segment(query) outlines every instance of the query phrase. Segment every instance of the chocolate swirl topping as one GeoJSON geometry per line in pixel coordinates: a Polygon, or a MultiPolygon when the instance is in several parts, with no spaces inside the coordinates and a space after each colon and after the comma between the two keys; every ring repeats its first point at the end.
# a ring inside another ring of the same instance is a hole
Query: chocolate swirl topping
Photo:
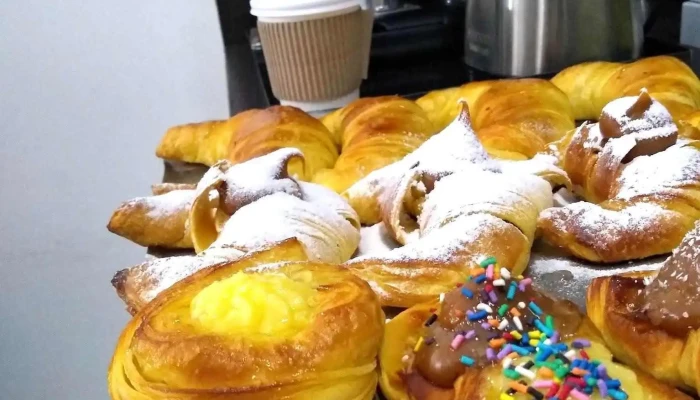
{"type": "Polygon", "coordinates": [[[687,335],[689,331],[700,328],[700,222],[697,222],[694,229],[690,231],[661,268],[655,280],[646,287],[644,298],[644,306],[647,316],[652,323],[670,333],[681,337],[687,335]]]}
{"type": "Polygon", "coordinates": [[[635,140],[636,144],[627,153],[622,162],[628,162],[636,157],[655,154],[675,144],[678,136],[678,130],[671,115],[663,105],[655,100],[643,89],[639,96],[621,98],[613,101],[604,108],[599,119],[599,129],[603,140],[614,139],[630,136],[635,140]]]}

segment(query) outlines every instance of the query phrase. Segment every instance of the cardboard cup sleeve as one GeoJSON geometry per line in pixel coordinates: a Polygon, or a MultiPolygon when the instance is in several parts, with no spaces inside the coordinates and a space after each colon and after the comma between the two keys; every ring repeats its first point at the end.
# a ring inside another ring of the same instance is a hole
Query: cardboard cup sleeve
{"type": "Polygon", "coordinates": [[[339,98],[359,88],[362,79],[366,76],[369,48],[367,41],[371,40],[371,32],[367,33],[367,12],[358,9],[354,12],[323,18],[289,22],[258,22],[258,27],[273,94],[280,100],[307,102],[320,102],[339,98]]]}

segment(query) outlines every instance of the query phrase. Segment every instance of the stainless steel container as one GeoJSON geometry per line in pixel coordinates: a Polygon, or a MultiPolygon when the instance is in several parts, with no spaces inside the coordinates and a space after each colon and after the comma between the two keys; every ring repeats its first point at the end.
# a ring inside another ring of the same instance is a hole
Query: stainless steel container
{"type": "Polygon", "coordinates": [[[681,44],[690,48],[691,58],[691,66],[696,74],[700,75],[700,0],[693,0],[683,3],[681,26],[681,33],[680,38],[681,44]]]}
{"type": "Polygon", "coordinates": [[[647,16],[648,4],[646,0],[467,0],[465,28],[465,64],[483,71],[502,76],[532,76],[556,72],[570,65],[589,60],[630,60],[639,56],[643,40],[643,26],[647,16]]]}

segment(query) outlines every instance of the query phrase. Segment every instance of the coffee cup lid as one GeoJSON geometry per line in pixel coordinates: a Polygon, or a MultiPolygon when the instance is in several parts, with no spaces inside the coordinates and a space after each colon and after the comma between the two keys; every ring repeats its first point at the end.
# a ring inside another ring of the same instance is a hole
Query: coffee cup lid
{"type": "Polygon", "coordinates": [[[360,6],[363,9],[367,8],[370,0],[250,0],[251,10],[251,14],[258,17],[269,18],[275,18],[296,17],[334,12],[360,6]]]}

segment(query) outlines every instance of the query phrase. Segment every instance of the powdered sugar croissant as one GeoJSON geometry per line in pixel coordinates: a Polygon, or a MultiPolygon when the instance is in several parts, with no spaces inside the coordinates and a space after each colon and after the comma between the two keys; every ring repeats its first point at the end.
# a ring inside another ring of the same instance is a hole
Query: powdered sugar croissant
{"type": "Polygon", "coordinates": [[[700,216],[700,142],[678,140],[678,129],[666,108],[644,91],[639,96],[622,98],[614,101],[605,107],[598,124],[585,124],[561,141],[561,163],[581,196],[588,201],[548,210],[542,213],[539,223],[540,230],[545,239],[581,258],[596,262],[613,262],[636,259],[668,253],[679,244],[683,236],[700,216]]]}
{"type": "MultiPolygon", "coordinates": [[[[529,174],[533,161],[525,161],[525,172],[520,172],[510,164],[504,168],[500,162],[491,159],[476,138],[470,124],[468,110],[465,103],[461,115],[448,127],[401,161],[374,172],[348,190],[345,194],[360,214],[373,220],[375,211],[383,221],[389,233],[404,246],[383,254],[370,254],[356,258],[346,263],[347,267],[371,284],[385,305],[406,307],[433,298],[464,279],[472,265],[488,254],[494,255],[515,274],[521,273],[527,265],[539,212],[552,205],[552,186],[542,178],[529,174]]],[[[541,170],[556,171],[555,166],[541,170]]],[[[562,179],[566,176],[559,170],[562,179]]]]}
{"type": "Polygon", "coordinates": [[[223,161],[212,167],[201,180],[195,191],[189,218],[192,237],[198,256],[177,256],[148,261],[117,273],[112,283],[132,313],[138,311],[159,293],[174,283],[203,268],[234,260],[249,252],[266,248],[275,243],[294,238],[300,247],[291,248],[279,247],[265,258],[270,261],[305,260],[339,263],[349,260],[359,244],[359,223],[357,215],[343,199],[329,189],[313,184],[298,181],[288,175],[287,165],[293,159],[302,157],[297,149],[282,149],[262,157],[237,165],[223,161]]]}
{"type": "Polygon", "coordinates": [[[154,196],[136,198],[123,203],[114,212],[107,226],[109,231],[143,246],[157,246],[167,248],[193,248],[188,221],[190,208],[195,196],[194,187],[189,185],[171,186],[158,185],[153,187],[154,196]]]}

